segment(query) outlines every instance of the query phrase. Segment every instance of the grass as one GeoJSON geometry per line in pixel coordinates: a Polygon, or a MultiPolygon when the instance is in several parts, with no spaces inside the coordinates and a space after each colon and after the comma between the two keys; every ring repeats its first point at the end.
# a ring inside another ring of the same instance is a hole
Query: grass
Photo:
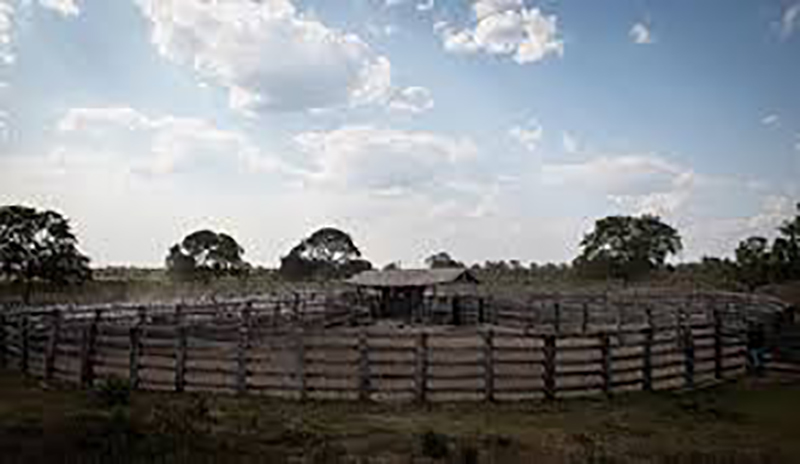
{"type": "Polygon", "coordinates": [[[575,400],[553,403],[495,404],[446,404],[425,406],[345,403],[302,403],[247,397],[133,393],[127,406],[125,401],[105,401],[102,389],[96,392],[43,388],[38,382],[22,379],[16,374],[0,372],[0,462],[360,462],[631,463],[800,463],[800,444],[796,439],[800,424],[800,386],[746,382],[688,394],[631,394],[607,400],[575,400]]]}

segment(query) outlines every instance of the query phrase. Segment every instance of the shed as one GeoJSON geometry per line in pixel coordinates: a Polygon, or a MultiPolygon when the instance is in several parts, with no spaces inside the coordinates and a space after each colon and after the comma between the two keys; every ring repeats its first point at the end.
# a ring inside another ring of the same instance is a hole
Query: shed
{"type": "MultiPolygon", "coordinates": [[[[373,317],[382,318],[389,318],[420,319],[424,310],[424,297],[426,289],[435,288],[442,285],[465,284],[479,284],[478,280],[469,270],[461,268],[445,268],[437,269],[386,270],[382,271],[372,270],[362,272],[350,278],[345,282],[359,288],[378,293],[379,299],[377,307],[373,309],[373,317]]],[[[457,310],[454,305],[454,320],[460,319],[457,310]]]]}

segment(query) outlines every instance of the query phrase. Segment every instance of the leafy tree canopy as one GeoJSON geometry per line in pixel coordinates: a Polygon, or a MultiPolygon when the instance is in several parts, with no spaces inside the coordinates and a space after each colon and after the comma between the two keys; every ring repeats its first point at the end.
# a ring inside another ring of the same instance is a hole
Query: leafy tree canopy
{"type": "Polygon", "coordinates": [[[243,259],[244,249],[230,236],[223,233],[218,233],[208,230],[201,230],[192,233],[185,237],[182,242],[171,247],[166,258],[166,265],[169,272],[175,276],[187,278],[192,277],[214,275],[218,276],[228,274],[234,275],[244,273],[250,267],[243,259]]]}
{"type": "Polygon", "coordinates": [[[89,259],[78,250],[76,236],[72,233],[68,220],[58,213],[50,210],[41,211],[25,206],[13,205],[0,207],[0,273],[6,278],[27,283],[25,298],[27,303],[30,295],[30,285],[32,281],[38,279],[59,284],[68,284],[81,283],[91,278],[91,271],[89,267],[89,259]]]}
{"type": "Polygon", "coordinates": [[[800,279],[800,204],[797,204],[797,216],[784,222],[778,229],[778,235],[770,246],[769,241],[763,237],[751,237],[741,242],[736,250],[736,261],[738,280],[752,289],[761,285],[796,279],[800,279]]]}
{"type": "Polygon", "coordinates": [[[372,265],[368,260],[360,259],[361,253],[348,233],[329,226],[318,230],[303,240],[290,251],[288,255],[281,259],[281,274],[285,277],[291,279],[307,279],[317,277],[348,277],[361,271],[371,269],[372,265]]]}
{"type": "Polygon", "coordinates": [[[637,216],[611,216],[596,221],[594,230],[584,236],[580,244],[582,252],[575,262],[576,266],[588,270],[590,274],[603,274],[609,277],[621,278],[626,281],[632,278],[663,267],[667,257],[677,253],[682,249],[682,242],[677,230],[661,221],[660,217],[649,215],[637,216]]]}
{"type": "Polygon", "coordinates": [[[425,262],[428,267],[432,269],[447,268],[463,268],[464,264],[453,259],[447,252],[442,251],[432,255],[425,259],[425,262]]]}

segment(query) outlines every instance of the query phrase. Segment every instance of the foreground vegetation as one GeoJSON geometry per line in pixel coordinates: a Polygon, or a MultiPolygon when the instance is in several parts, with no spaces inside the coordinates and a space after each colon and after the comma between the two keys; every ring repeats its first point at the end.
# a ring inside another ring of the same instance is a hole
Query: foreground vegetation
{"type": "Polygon", "coordinates": [[[646,463],[800,463],[800,443],[795,439],[800,423],[800,386],[751,381],[704,391],[680,394],[634,394],[606,400],[576,400],[553,403],[482,405],[467,404],[431,406],[282,402],[251,397],[204,396],[146,393],[127,394],[124,384],[110,384],[89,393],[72,390],[49,390],[9,372],[0,372],[0,454],[3,462],[347,462],[646,463]]]}

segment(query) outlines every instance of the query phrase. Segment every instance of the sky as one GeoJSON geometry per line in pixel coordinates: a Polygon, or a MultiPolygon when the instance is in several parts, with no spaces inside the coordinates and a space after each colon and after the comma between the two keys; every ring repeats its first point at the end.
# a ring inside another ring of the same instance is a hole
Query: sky
{"type": "Polygon", "coordinates": [[[83,249],[97,265],[161,266],[169,246],[202,227],[230,234],[242,244],[251,263],[272,267],[301,239],[324,225],[349,232],[365,256],[377,265],[398,261],[406,267],[421,266],[425,257],[442,250],[467,263],[504,259],[543,262],[567,262],[577,255],[581,238],[598,218],[615,214],[657,214],[681,232],[685,248],[676,261],[730,255],[738,242],[751,235],[771,236],[779,223],[794,214],[800,193],[800,0],[597,0],[0,0],[0,202],[57,210],[70,219],[83,249]]]}

